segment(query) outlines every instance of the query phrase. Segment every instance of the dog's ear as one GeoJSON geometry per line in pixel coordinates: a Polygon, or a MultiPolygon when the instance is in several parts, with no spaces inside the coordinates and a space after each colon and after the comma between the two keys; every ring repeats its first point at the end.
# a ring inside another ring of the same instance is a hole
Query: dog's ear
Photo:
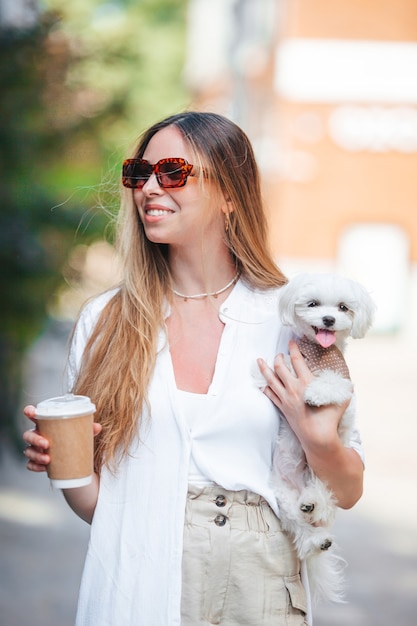
{"type": "Polygon", "coordinates": [[[363,338],[371,326],[372,325],[376,309],[376,306],[372,298],[366,289],[360,284],[356,283],[354,286],[356,303],[354,312],[354,316],[351,334],[352,338],[363,338]]]}
{"type": "Polygon", "coordinates": [[[280,288],[280,294],[278,308],[279,315],[281,320],[283,324],[287,326],[291,326],[294,324],[295,310],[295,304],[296,300],[295,296],[296,292],[296,282],[294,278],[289,282],[284,285],[284,286],[280,288]]]}

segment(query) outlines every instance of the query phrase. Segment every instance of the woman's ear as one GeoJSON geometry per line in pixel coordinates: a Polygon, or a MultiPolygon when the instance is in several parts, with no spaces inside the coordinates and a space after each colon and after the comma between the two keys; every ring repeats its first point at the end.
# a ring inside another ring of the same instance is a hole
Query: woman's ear
{"type": "Polygon", "coordinates": [[[228,233],[230,228],[230,216],[234,211],[234,207],[232,202],[226,200],[222,203],[221,208],[222,213],[223,211],[224,219],[224,224],[225,232],[228,233]]]}
{"type": "Polygon", "coordinates": [[[234,206],[231,200],[229,200],[225,199],[225,202],[222,204],[221,209],[224,214],[227,215],[233,212],[234,212],[234,206]]]}

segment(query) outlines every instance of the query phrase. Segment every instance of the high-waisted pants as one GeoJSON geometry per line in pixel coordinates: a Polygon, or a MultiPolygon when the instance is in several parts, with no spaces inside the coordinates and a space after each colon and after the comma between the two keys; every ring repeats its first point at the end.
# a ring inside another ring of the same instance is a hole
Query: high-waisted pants
{"type": "Polygon", "coordinates": [[[281,529],[280,522],[264,498],[245,490],[234,492],[216,486],[198,487],[190,486],[188,494],[185,521],[183,561],[182,626],[305,626],[306,596],[300,577],[300,562],[288,537],[281,529]]]}

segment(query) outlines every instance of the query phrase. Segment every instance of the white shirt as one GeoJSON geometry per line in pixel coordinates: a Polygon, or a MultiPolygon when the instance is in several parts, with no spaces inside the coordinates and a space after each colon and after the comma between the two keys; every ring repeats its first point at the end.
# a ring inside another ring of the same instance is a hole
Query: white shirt
{"type": "MultiPolygon", "coordinates": [[[[169,347],[165,334],[161,329],[158,358],[149,391],[152,418],[147,428],[141,434],[141,444],[132,444],[131,453],[122,460],[115,476],[104,468],[101,476],[99,497],[91,529],[91,536],[82,579],[76,626],[180,626],[181,580],[181,562],[184,515],[192,444],[199,469],[208,479],[230,490],[248,489],[264,497],[275,512],[280,514],[269,481],[272,454],[279,427],[279,414],[275,406],[259,389],[251,373],[253,365],[260,356],[270,363],[278,352],[287,353],[290,331],[279,323],[277,312],[278,290],[263,292],[251,290],[240,279],[220,309],[219,317],[225,325],[222,335],[213,378],[206,397],[207,419],[196,423],[190,431],[181,406],[180,395],[176,387],[169,347]]],[[[99,314],[114,292],[110,292],[92,301],[82,313],[74,336],[69,359],[69,379],[71,383],[79,366],[86,341],[99,314]]],[[[356,435],[351,444],[360,452],[359,440],[356,435]]]]}

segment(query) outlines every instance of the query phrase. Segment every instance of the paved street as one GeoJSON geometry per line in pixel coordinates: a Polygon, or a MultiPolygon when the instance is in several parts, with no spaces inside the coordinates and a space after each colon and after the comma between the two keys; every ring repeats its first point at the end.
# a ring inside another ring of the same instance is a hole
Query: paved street
{"type": "MultiPolygon", "coordinates": [[[[348,563],[347,575],[349,588],[347,604],[322,607],[316,611],[315,626],[415,626],[417,618],[417,458],[415,451],[417,436],[417,418],[414,395],[417,380],[416,337],[397,338],[369,336],[365,339],[351,344],[348,350],[347,359],[357,388],[359,421],[365,445],[367,462],[365,495],[353,511],[339,511],[336,532],[341,551],[348,563]]],[[[24,455],[14,455],[4,445],[0,451],[0,626],[72,626],[80,575],[88,538],[88,527],[69,511],[60,493],[51,490],[45,477],[26,472],[24,455]]],[[[65,332],[56,326],[50,334],[35,345],[28,361],[25,393],[22,404],[62,393],[61,371],[64,361],[65,332]]]]}

